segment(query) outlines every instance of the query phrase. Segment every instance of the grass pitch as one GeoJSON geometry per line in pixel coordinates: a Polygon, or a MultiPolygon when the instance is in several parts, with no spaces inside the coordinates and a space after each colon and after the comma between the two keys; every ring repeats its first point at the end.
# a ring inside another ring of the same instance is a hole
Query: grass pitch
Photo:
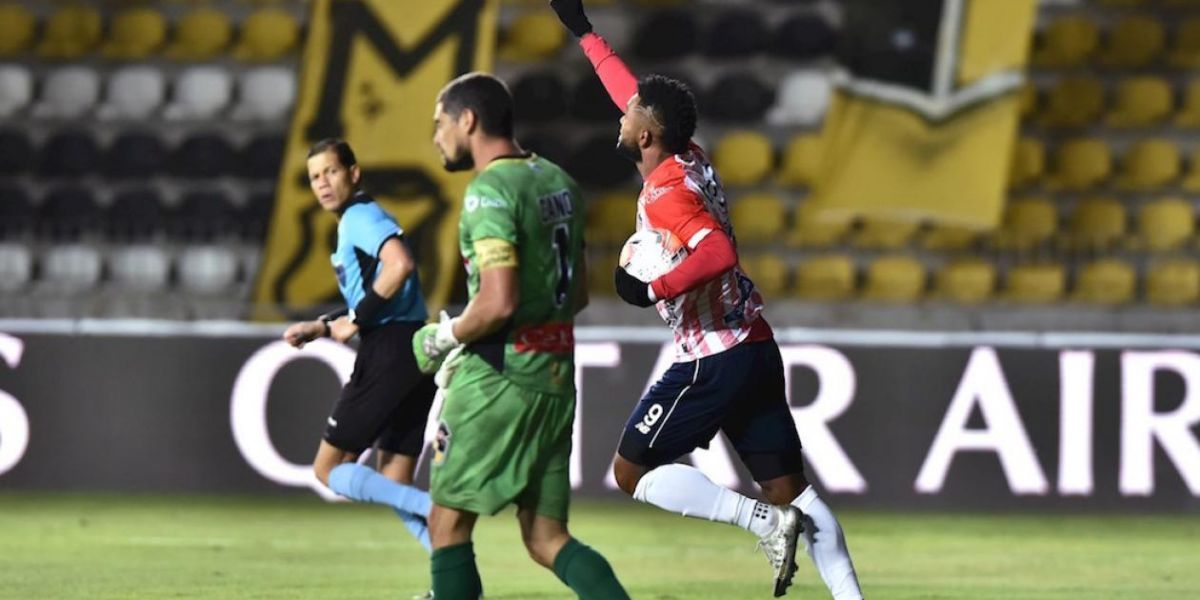
{"type": "MultiPolygon", "coordinates": [[[[0,598],[19,600],[185,598],[246,599],[406,599],[428,587],[428,557],[386,507],[325,503],[313,497],[263,498],[241,497],[48,495],[0,493],[0,598]]],[[[953,599],[957,600],[1200,599],[1200,516],[948,515],[839,511],[866,594],[872,600],[953,599]]],[[[653,600],[757,599],[771,597],[770,571],[750,535],[730,526],[686,519],[627,501],[608,503],[577,503],[573,508],[572,532],[607,556],[634,598],[653,600]]],[[[534,565],[524,554],[511,511],[480,522],[475,546],[488,599],[570,599],[574,597],[552,574],[534,565]]],[[[789,598],[829,598],[809,561],[804,559],[789,598]]]]}

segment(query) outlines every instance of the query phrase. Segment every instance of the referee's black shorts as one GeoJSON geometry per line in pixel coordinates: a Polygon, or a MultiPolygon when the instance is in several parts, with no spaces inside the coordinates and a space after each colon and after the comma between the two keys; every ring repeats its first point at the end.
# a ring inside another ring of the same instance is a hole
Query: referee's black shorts
{"type": "Polygon", "coordinates": [[[360,344],[350,381],[346,384],[327,421],[324,436],[325,441],[344,451],[360,453],[376,443],[380,450],[418,457],[424,445],[424,431],[436,388],[431,375],[424,375],[418,369],[412,352],[411,337],[425,323],[417,322],[398,322],[383,325],[360,333],[360,344]]]}

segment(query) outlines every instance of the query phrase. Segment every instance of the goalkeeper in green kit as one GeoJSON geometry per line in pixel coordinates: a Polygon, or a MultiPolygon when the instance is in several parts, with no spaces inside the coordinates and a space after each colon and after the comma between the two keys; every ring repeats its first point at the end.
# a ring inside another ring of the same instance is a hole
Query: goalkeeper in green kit
{"type": "Polygon", "coordinates": [[[554,573],[582,599],[615,600],[629,598],[606,560],[596,551],[572,538],[566,529],[570,493],[569,468],[575,407],[573,318],[587,304],[583,257],[584,207],[576,183],[554,163],[520,149],[513,138],[513,100],[506,86],[493,76],[473,72],[449,82],[436,99],[434,141],[448,171],[472,170],[477,174],[466,190],[459,227],[459,246],[467,270],[469,302],[462,314],[421,328],[413,338],[414,353],[423,372],[434,372],[444,394],[432,462],[430,490],[433,504],[428,523],[433,549],[431,564],[434,595],[438,600],[475,600],[483,594],[470,537],[479,514],[492,515],[515,503],[522,536],[531,558],[554,573]]]}

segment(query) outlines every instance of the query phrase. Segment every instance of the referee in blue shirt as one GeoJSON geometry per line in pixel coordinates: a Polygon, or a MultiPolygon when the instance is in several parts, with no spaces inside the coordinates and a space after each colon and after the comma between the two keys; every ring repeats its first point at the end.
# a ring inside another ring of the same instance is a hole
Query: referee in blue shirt
{"type": "Polygon", "coordinates": [[[436,388],[432,378],[419,372],[412,352],[411,335],[424,324],[428,316],[414,260],[405,243],[401,226],[361,189],[361,173],[351,147],[341,139],[324,139],[312,147],[307,156],[309,183],[322,208],[336,215],[339,221],[337,247],[331,258],[348,309],[291,325],[283,335],[285,341],[298,348],[315,339],[328,336],[342,343],[359,333],[361,340],[352,375],[331,412],[313,465],[317,479],[339,494],[356,501],[389,504],[426,549],[431,548],[426,523],[430,507],[428,493],[411,486],[417,461],[424,444],[424,430],[436,388]],[[379,472],[356,463],[359,454],[377,444],[379,472]]]}

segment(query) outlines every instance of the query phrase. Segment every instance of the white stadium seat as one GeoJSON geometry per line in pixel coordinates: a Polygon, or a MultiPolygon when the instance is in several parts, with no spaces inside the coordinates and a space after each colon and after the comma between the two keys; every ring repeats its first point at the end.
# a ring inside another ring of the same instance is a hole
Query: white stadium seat
{"type": "Polygon", "coordinates": [[[7,118],[26,107],[32,101],[33,89],[33,76],[25,66],[7,64],[0,66],[0,118],[7,118]]]}
{"type": "Polygon", "coordinates": [[[86,291],[95,287],[99,283],[101,272],[101,259],[98,250],[90,245],[78,244],[71,244],[48,248],[41,259],[41,281],[48,287],[55,291],[72,292],[86,291]]]}
{"type": "Polygon", "coordinates": [[[291,69],[280,67],[262,67],[249,70],[242,75],[239,82],[240,101],[230,115],[238,120],[263,120],[267,121],[278,120],[286,116],[295,100],[296,92],[296,83],[295,76],[291,69]]]}
{"type": "Polygon", "coordinates": [[[0,244],[0,292],[11,292],[20,290],[27,286],[32,277],[33,259],[30,249],[24,244],[7,242],[0,244]]]}
{"type": "Polygon", "coordinates": [[[81,66],[70,66],[56,69],[50,72],[43,81],[43,90],[39,102],[34,106],[33,113],[34,117],[69,119],[81,117],[90,112],[97,103],[100,95],[100,76],[93,68],[81,66]]]}
{"type": "Polygon", "coordinates": [[[191,246],[184,249],[179,257],[178,270],[180,283],[185,291],[206,294],[215,294],[228,290],[236,281],[238,273],[238,258],[234,251],[220,246],[204,245],[206,246],[191,246]]]}
{"type": "Polygon", "coordinates": [[[97,110],[97,116],[103,119],[143,119],[149,117],[162,106],[165,96],[166,83],[161,72],[154,68],[142,66],[132,66],[119,69],[111,75],[107,82],[107,101],[97,110]]]}
{"type": "Polygon", "coordinates": [[[136,291],[157,291],[165,289],[168,281],[170,268],[170,258],[164,250],[150,245],[134,245],[117,248],[111,252],[108,262],[113,282],[125,289],[136,291]]]}
{"type": "Polygon", "coordinates": [[[174,120],[207,119],[214,117],[229,104],[232,93],[232,80],[225,68],[208,66],[190,68],[183,72],[176,82],[173,100],[165,110],[164,115],[167,119],[174,120]]]}
{"type": "Polygon", "coordinates": [[[822,121],[831,99],[832,87],[829,76],[824,71],[810,70],[798,70],[792,72],[785,77],[780,85],[776,103],[766,114],[766,120],[769,124],[779,126],[806,125],[814,125],[822,121]]]}

